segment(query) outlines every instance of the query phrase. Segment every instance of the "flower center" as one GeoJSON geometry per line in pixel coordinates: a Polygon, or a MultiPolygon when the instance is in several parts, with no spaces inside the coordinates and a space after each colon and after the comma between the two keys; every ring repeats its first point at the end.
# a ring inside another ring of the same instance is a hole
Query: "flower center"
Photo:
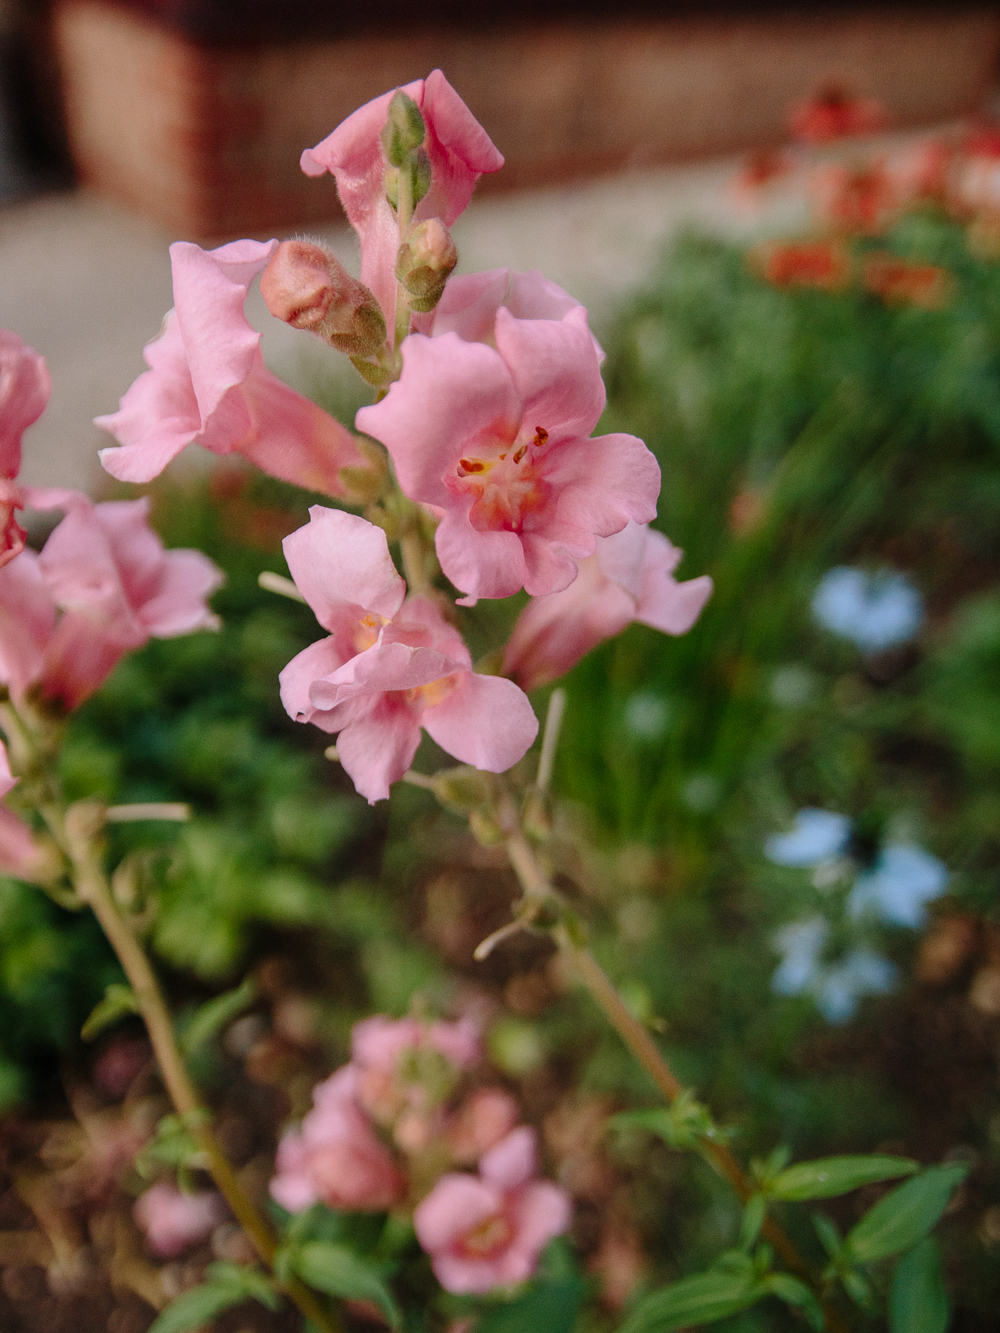
{"type": "Polygon", "coordinates": [[[408,703],[418,704],[422,708],[430,708],[439,704],[451,694],[458,686],[460,679],[460,673],[454,673],[423,685],[411,688],[405,691],[405,697],[408,703]]]}
{"type": "Polygon", "coordinates": [[[389,623],[388,619],[372,613],[366,613],[358,623],[352,636],[356,653],[361,653],[372,647],[377,641],[379,633],[384,626],[389,623]]]}
{"type": "Polygon", "coordinates": [[[510,1242],[513,1236],[513,1230],[507,1219],[500,1213],[487,1218],[465,1234],[460,1243],[461,1248],[469,1258],[480,1259],[488,1258],[505,1248],[510,1242]]]}
{"type": "Polygon", "coordinates": [[[469,520],[477,531],[498,530],[519,531],[528,515],[544,506],[548,498],[549,488],[540,474],[539,463],[548,439],[548,431],[537,425],[531,439],[523,439],[523,430],[511,441],[497,434],[491,439],[478,439],[474,449],[460,459],[448,489],[458,493],[471,493],[474,498],[469,520]]]}

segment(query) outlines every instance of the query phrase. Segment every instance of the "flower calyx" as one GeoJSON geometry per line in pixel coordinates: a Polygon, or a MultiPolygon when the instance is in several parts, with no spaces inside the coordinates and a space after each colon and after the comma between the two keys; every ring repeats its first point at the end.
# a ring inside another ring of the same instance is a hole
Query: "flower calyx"
{"type": "Polygon", "coordinates": [[[457,264],[458,252],[450,233],[440,219],[432,218],[417,224],[400,246],[397,255],[395,275],[407,292],[411,309],[417,313],[426,313],[434,309],[441,297],[447,280],[457,264]]]}

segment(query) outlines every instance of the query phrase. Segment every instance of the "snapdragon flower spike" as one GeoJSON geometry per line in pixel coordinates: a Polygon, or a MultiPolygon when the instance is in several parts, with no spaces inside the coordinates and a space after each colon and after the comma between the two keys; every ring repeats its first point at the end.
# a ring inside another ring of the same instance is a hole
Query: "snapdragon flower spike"
{"type": "Polygon", "coordinates": [[[76,707],[102,684],[122,656],[146,643],[150,637],[170,638],[219,624],[205,600],[222,583],[222,574],[208,558],[194,550],[166,551],[148,524],[149,499],[93,504],[81,493],[28,490],[27,499],[36,507],[63,507],[69,510],[49,538],[40,556],[27,549],[0,570],[0,677],[17,703],[33,685],[68,709],[76,707]]]}
{"type": "MultiPolygon", "coordinates": [[[[343,207],[361,242],[361,281],[375,294],[391,327],[394,317],[396,293],[395,267],[400,240],[396,215],[386,196],[386,174],[388,167],[381,138],[394,92],[388,92],[358,109],[320,143],[302,153],[301,168],[310,177],[329,171],[334,175],[343,207]]],[[[414,211],[414,222],[437,217],[449,227],[466,208],[480,174],[499,170],[504,159],[440,70],[434,70],[426,80],[416,80],[401,89],[419,106],[425,126],[423,149],[428,155],[432,173],[431,187],[414,211]]]]}
{"type": "Polygon", "coordinates": [[[445,575],[466,595],[460,604],[473,606],[479,597],[504,598],[524,587],[534,597],[561,590],[577,576],[577,561],[594,553],[597,538],[613,535],[630,522],[647,523],[655,516],[661,471],[642,441],[626,433],[589,438],[604,408],[605,390],[584,309],[578,306],[559,320],[515,318],[505,307],[497,310],[494,346],[465,342],[452,332],[433,339],[416,333],[403,341],[403,373],[383,401],[358,412],[357,425],[389,448],[403,493],[442,516],[436,535],[437,554],[445,575]]]}
{"type": "Polygon", "coordinates": [[[427,597],[405,597],[405,584],[393,566],[383,530],[356,516],[314,505],[308,524],[285,539],[284,550],[293,579],[329,635],[298,654],[280,674],[281,700],[291,717],[339,735],[337,755],[359,791],[371,803],[388,797],[390,785],[410,767],[423,727],[444,750],[463,762],[494,773],[506,770],[521,758],[537,734],[537,721],[525,695],[511,681],[476,674],[460,634],[445,621],[436,602],[427,597]]]}
{"type": "Polygon", "coordinates": [[[278,379],[264,366],[259,335],[245,319],[244,305],[249,285],[278,248],[278,241],[239,240],[209,252],[184,241],[170,246],[175,303],[159,336],[147,345],[143,354],[150,369],[139,376],[121,400],[119,412],[96,418],[96,424],[119,440],[121,445],[100,451],[103,467],[118,480],[140,483],[151,481],[190,442],[221,455],[237,452],[269,474],[299,486],[333,496],[346,495],[339,469],[364,465],[351,433],[333,418],[278,379]]]}
{"type": "Polygon", "coordinates": [[[569,1195],[554,1183],[535,1180],[535,1132],[525,1125],[513,1130],[480,1160],[478,1176],[453,1172],[442,1176],[414,1211],[414,1225],[420,1245],[431,1257],[433,1271],[447,1292],[481,1294],[525,1281],[533,1274],[542,1248],[569,1226],[571,1211],[569,1195]]]}
{"type": "Polygon", "coordinates": [[[51,381],[43,358],[14,332],[0,328],[0,568],[23,549],[27,536],[14,517],[14,510],[24,507],[23,493],[15,480],[20,470],[22,434],[39,417],[47,404],[51,389],[51,381]]]}
{"type": "Polygon", "coordinates": [[[520,615],[505,650],[503,669],[525,690],[533,690],[561,676],[602,641],[615,636],[634,620],[675,636],[690,630],[712,591],[712,581],[707,575],[678,584],[672,575],[683,554],[658,532],[631,522],[616,535],[598,539],[596,553],[580,563],[578,576],[568,588],[532,600],[520,615]]]}

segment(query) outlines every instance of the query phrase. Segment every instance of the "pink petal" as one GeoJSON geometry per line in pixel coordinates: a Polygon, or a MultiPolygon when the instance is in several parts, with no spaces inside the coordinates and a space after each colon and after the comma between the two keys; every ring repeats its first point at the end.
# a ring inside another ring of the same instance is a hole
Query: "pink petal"
{"type": "Polygon", "coordinates": [[[282,1207],[292,1213],[303,1211],[318,1201],[308,1169],[308,1150],[300,1134],[293,1130],[286,1132],[279,1143],[276,1160],[276,1174],[272,1179],[269,1186],[271,1197],[282,1207]]]}
{"type": "Polygon", "coordinates": [[[37,556],[31,550],[26,550],[0,569],[0,680],[9,687],[15,702],[20,702],[30,684],[40,676],[46,647],[54,631],[56,618],[56,607],[40,570],[37,556]]]}
{"type": "Polygon", "coordinates": [[[222,622],[206,605],[206,599],[223,584],[224,576],[217,566],[206,556],[195,550],[180,549],[164,551],[162,572],[157,592],[148,598],[139,608],[139,619],[151,636],[159,638],[170,638],[188,634],[198,630],[217,630],[222,622]]]}
{"type": "Polygon", "coordinates": [[[479,1024],[469,1019],[461,1019],[454,1022],[437,1021],[430,1024],[426,1032],[426,1041],[428,1045],[441,1052],[453,1063],[462,1068],[472,1068],[482,1057],[483,1051],[482,1030],[479,1024]]]}
{"type": "Polygon", "coordinates": [[[522,1281],[533,1272],[540,1252],[548,1242],[568,1229],[572,1214],[572,1202],[566,1191],[548,1181],[533,1181],[519,1191],[514,1207],[515,1237],[509,1252],[509,1257],[519,1256],[526,1265],[526,1271],[522,1268],[516,1276],[511,1276],[508,1281],[522,1281]]]}
{"type": "MultiPolygon", "coordinates": [[[[497,269],[477,273],[454,275],[448,280],[441,298],[430,319],[433,337],[454,331],[465,341],[489,342],[493,339],[497,311],[503,305],[518,319],[562,320],[570,311],[580,307],[580,303],[562,288],[550,281],[537,269],[524,273],[508,269],[497,269]]],[[[594,344],[599,361],[604,361],[604,353],[595,339],[594,344]]]]}
{"type": "Polygon", "coordinates": [[[249,376],[241,388],[253,425],[246,438],[234,446],[236,451],[270,475],[305,489],[341,498],[347,493],[340,474],[342,468],[362,466],[364,462],[352,433],[337,420],[308,399],[297,393],[266,369],[258,351],[249,376]]]}
{"type": "Polygon", "coordinates": [[[535,1174],[537,1161],[537,1135],[530,1126],[520,1126],[512,1131],[480,1159],[479,1169],[482,1179],[499,1190],[507,1191],[520,1187],[535,1174]]]}
{"type": "Polygon", "coordinates": [[[624,588],[601,572],[596,555],[580,563],[578,578],[566,590],[533,599],[518,618],[505,650],[503,668],[524,690],[533,690],[561,676],[602,641],[621,632],[635,617],[636,603],[624,588]]]}
{"type": "Polygon", "coordinates": [[[605,537],[620,531],[630,519],[642,525],[654,519],[660,486],[660,469],[654,457],[641,440],[626,434],[612,434],[566,444],[553,451],[544,474],[556,493],[556,513],[539,534],[562,542],[578,557],[591,554],[595,548],[592,536],[605,537]]]}
{"type": "Polygon", "coordinates": [[[527,698],[513,682],[497,676],[481,675],[471,671],[464,673],[457,688],[441,702],[424,710],[419,720],[429,734],[446,752],[463,762],[489,772],[504,772],[521,758],[533,742],[538,730],[538,722],[527,698]]]}
{"type": "Polygon", "coordinates": [[[560,591],[569,586],[577,577],[578,567],[576,562],[562,546],[526,530],[520,535],[525,565],[524,588],[533,597],[560,591]]]}
{"type": "Polygon", "coordinates": [[[103,684],[122,656],[137,644],[123,642],[112,630],[104,629],[84,612],[67,611],[60,620],[45,652],[42,674],[43,693],[48,697],[60,702],[68,709],[75,708],[103,684]]]}
{"type": "Polygon", "coordinates": [[[483,1221],[499,1212],[502,1205],[502,1197],[494,1187],[469,1174],[461,1173],[449,1173],[440,1177],[431,1192],[414,1209],[413,1221],[418,1241],[424,1250],[433,1255],[450,1246],[483,1221]]]}
{"type": "Polygon", "coordinates": [[[672,576],[672,571],[680,560],[681,554],[661,533],[650,531],[645,562],[643,566],[641,591],[636,619],[654,628],[676,635],[686,633],[698,618],[713,589],[712,578],[705,576],[679,583],[672,576]]]}
{"type": "Polygon", "coordinates": [[[436,599],[422,596],[412,596],[407,598],[392,624],[384,632],[384,640],[398,634],[400,641],[415,646],[433,647],[450,658],[455,665],[470,668],[472,664],[471,656],[458,629],[444,618],[441,605],[436,599]]]}
{"type": "MultiPolygon", "coordinates": [[[[148,636],[127,597],[114,556],[109,528],[120,522],[134,528],[136,520],[144,513],[145,501],[120,502],[114,506],[114,515],[100,517],[92,506],[72,508],[49,537],[39,558],[39,566],[58,605],[66,611],[78,612],[86,617],[95,632],[114,639],[123,650],[140,646],[148,636]]],[[[127,552],[134,544],[122,533],[122,549],[127,552]]]]}
{"type": "Polygon", "coordinates": [[[330,709],[355,696],[407,691],[429,684],[453,673],[460,665],[433,648],[408,646],[402,642],[380,643],[350,659],[328,677],[315,681],[310,689],[310,700],[316,708],[330,709]]]}
{"type": "MultiPolygon", "coordinates": [[[[651,547],[650,538],[654,535],[648,527],[631,521],[621,530],[611,536],[598,538],[596,549],[597,565],[602,573],[622,587],[635,601],[639,599],[642,583],[644,565],[650,558],[651,547]]],[[[674,564],[679,561],[681,553],[667,543],[668,548],[675,553],[674,564]]]]}
{"type": "Polygon", "coordinates": [[[456,507],[447,511],[435,534],[436,551],[443,571],[448,579],[467,596],[459,600],[459,605],[474,606],[480,597],[501,598],[513,595],[523,587],[528,574],[523,543],[518,534],[504,530],[476,532],[468,518],[469,504],[462,508],[456,507]]]}
{"type": "Polygon", "coordinates": [[[284,539],[283,548],[292,577],[322,626],[332,633],[352,632],[366,613],[392,620],[405,597],[405,583],[396,571],[389,553],[385,531],[358,516],[320,506],[312,506],[308,523],[284,539]]]}
{"type": "Polygon", "coordinates": [[[531,426],[545,428],[553,445],[561,440],[590,435],[604,409],[606,395],[596,351],[586,322],[586,310],[577,306],[561,320],[518,319],[503,307],[498,312],[495,332],[497,348],[512,376],[516,390],[523,403],[523,420],[531,426]]]}
{"type": "Polygon", "coordinates": [[[24,344],[20,337],[10,330],[0,329],[0,476],[10,479],[17,477],[21,463],[21,438],[24,431],[40,416],[46,405],[51,391],[51,381],[43,358],[33,349],[24,344]]]}
{"type": "Polygon", "coordinates": [[[410,767],[420,741],[420,728],[409,708],[383,700],[380,706],[365,719],[344,728],[338,737],[337,748],[341,763],[351,778],[357,790],[369,803],[388,798],[390,785],[399,779],[410,767]]]}
{"type": "Polygon", "coordinates": [[[19,877],[32,878],[39,867],[39,860],[43,855],[27,824],[12,812],[0,805],[0,873],[10,874],[19,877]]]}
{"type": "Polygon", "coordinates": [[[360,409],[355,420],[358,428],[383,443],[392,455],[401,487],[409,499],[449,508],[454,500],[444,483],[443,476],[453,468],[474,436],[495,426],[515,429],[520,418],[520,406],[510,374],[497,352],[483,344],[462,342],[454,333],[432,339],[416,333],[403,341],[403,374],[380,403],[360,409]]]}
{"type": "Polygon", "coordinates": [[[352,1059],[361,1067],[387,1073],[395,1073],[402,1052],[418,1047],[422,1033],[421,1025],[417,1020],[409,1018],[394,1020],[382,1015],[376,1015],[353,1025],[351,1036],[352,1059]]]}
{"type": "Polygon", "coordinates": [[[0,741],[0,798],[6,795],[17,783],[18,779],[14,777],[11,772],[6,747],[0,741]]]}
{"type": "Polygon", "coordinates": [[[344,656],[337,649],[333,636],[313,643],[293,658],[279,674],[280,699],[286,711],[293,720],[303,722],[313,721],[316,709],[310,697],[310,688],[315,680],[333,673],[343,664],[344,656]]]}

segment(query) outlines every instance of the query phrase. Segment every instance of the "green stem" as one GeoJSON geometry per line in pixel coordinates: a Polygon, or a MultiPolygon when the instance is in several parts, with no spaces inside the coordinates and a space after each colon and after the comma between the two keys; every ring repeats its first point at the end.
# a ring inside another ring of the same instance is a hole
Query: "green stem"
{"type": "MultiPolygon", "coordinates": [[[[552,932],[562,954],[569,959],[582,982],[631,1052],[650,1076],[668,1103],[672,1103],[684,1089],[646,1029],[634,1016],[589,949],[575,940],[564,924],[558,924],[552,932]]],[[[761,1231],[790,1270],[806,1282],[821,1300],[825,1320],[830,1333],[846,1333],[846,1327],[839,1314],[823,1298],[822,1290],[789,1236],[771,1217],[766,1217],[761,1231]]],[[[505,844],[509,860],[528,898],[536,900],[553,896],[554,892],[524,833],[519,830],[507,837],[505,844]]],[[[726,1144],[708,1136],[699,1136],[699,1152],[727,1181],[743,1204],[755,1193],[754,1185],[726,1144]]]]}
{"type": "MultiPolygon", "coordinates": [[[[211,1175],[232,1212],[264,1263],[271,1269],[278,1247],[278,1239],[269,1223],[246,1194],[209,1125],[208,1116],[193,1085],[176,1042],[171,1017],[147,955],[115,903],[98,851],[98,838],[104,823],[104,809],[95,803],[82,802],[70,808],[64,819],[64,842],[71,861],[76,889],[81,899],[90,905],[118,958],[136,996],[167,1092],[176,1110],[204,1153],[211,1175]]],[[[294,1277],[281,1285],[300,1311],[324,1333],[339,1333],[339,1326],[299,1280],[294,1277]]]]}
{"type": "MultiPolygon", "coordinates": [[[[404,242],[412,220],[414,206],[413,199],[413,174],[411,165],[408,161],[399,170],[397,209],[398,232],[400,246],[404,242]]],[[[411,315],[408,294],[402,283],[397,283],[394,337],[393,347],[397,351],[409,332],[411,315]]]]}

